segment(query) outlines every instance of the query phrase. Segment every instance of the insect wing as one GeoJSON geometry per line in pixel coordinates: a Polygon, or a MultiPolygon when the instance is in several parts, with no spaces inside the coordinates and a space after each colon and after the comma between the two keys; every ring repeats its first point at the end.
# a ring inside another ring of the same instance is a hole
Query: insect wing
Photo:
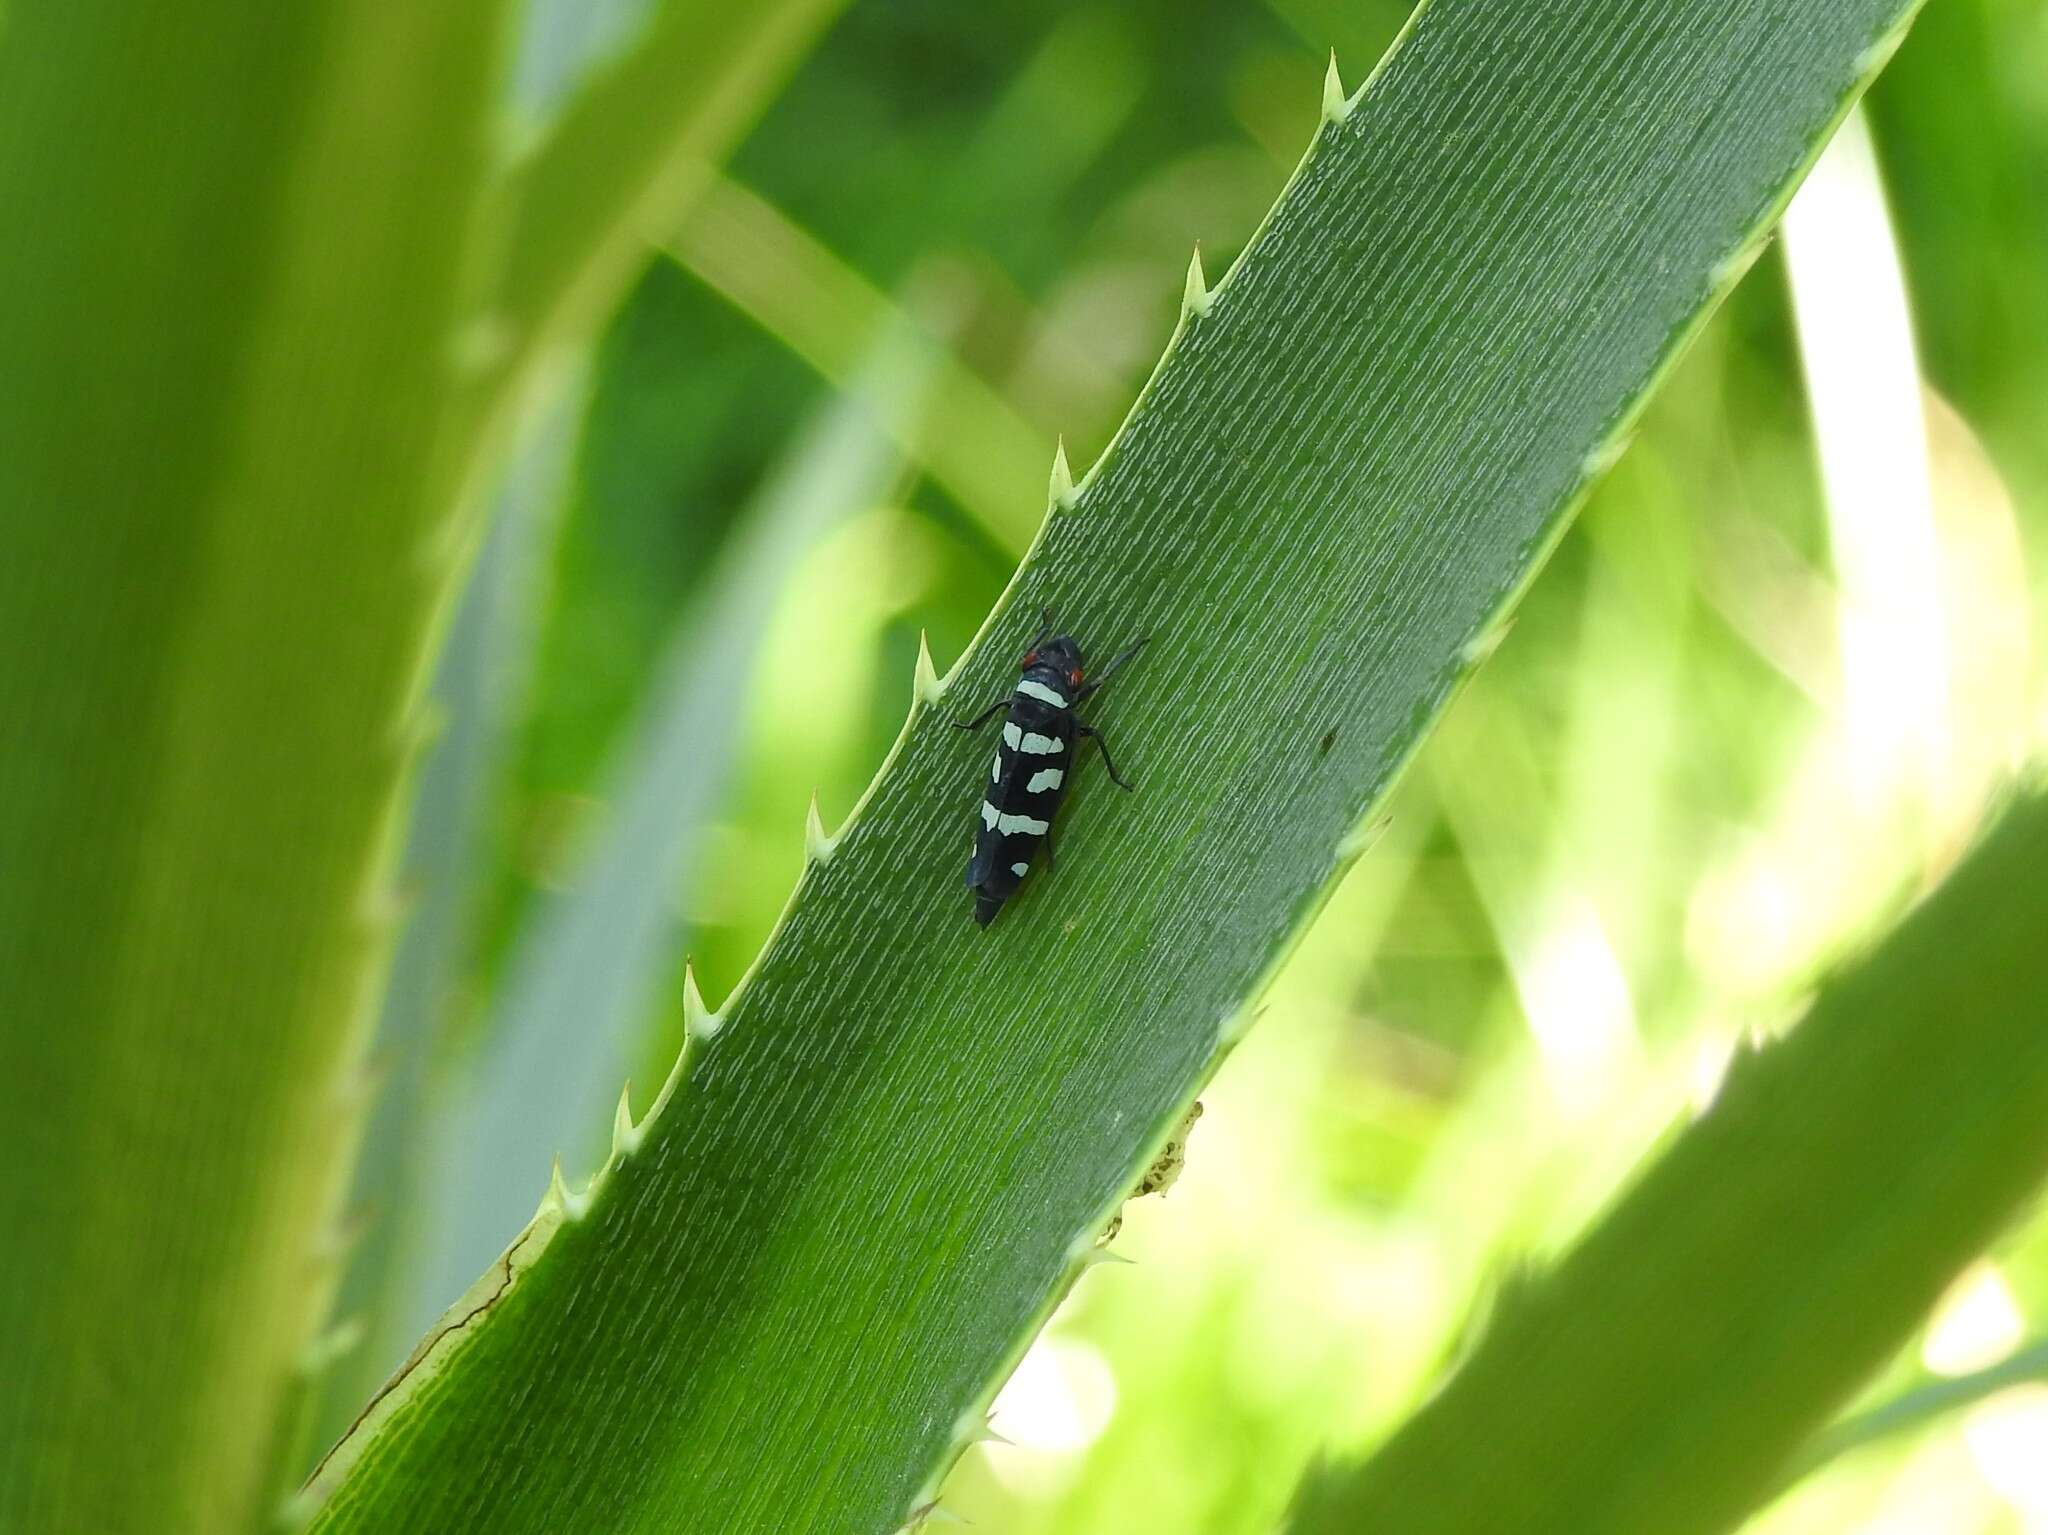
{"type": "Polygon", "coordinates": [[[966,883],[971,889],[988,883],[997,870],[1003,839],[999,834],[985,827],[977,829],[974,851],[967,872],[966,883]]]}

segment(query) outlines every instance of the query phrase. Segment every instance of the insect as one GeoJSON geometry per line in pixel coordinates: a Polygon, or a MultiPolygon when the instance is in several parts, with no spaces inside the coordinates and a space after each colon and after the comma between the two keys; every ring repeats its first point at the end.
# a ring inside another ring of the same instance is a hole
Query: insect
{"type": "Polygon", "coordinates": [[[1021,677],[1013,692],[994,702],[972,720],[955,722],[959,729],[978,730],[998,712],[1007,711],[980,812],[981,818],[965,883],[976,893],[975,920],[985,928],[1027,874],[1037,848],[1043,843],[1049,868],[1054,863],[1051,823],[1066,789],[1078,743],[1095,739],[1112,780],[1125,791],[1133,787],[1119,775],[1100,734],[1078,719],[1074,709],[1097,690],[1147,642],[1142,639],[1114,658],[1093,681],[1086,680],[1080,648],[1069,635],[1053,635],[1050,619],[1044,615],[1041,630],[1020,662],[1021,677]]]}

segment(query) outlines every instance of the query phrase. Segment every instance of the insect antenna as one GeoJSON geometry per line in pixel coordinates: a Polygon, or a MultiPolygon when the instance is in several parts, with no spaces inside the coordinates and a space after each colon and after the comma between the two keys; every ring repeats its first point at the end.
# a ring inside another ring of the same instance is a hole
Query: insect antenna
{"type": "Polygon", "coordinates": [[[1117,670],[1136,655],[1149,641],[1150,636],[1146,636],[1130,646],[1113,658],[1081,691],[1077,697],[1076,702],[1088,697],[1101,688],[1117,670]]]}

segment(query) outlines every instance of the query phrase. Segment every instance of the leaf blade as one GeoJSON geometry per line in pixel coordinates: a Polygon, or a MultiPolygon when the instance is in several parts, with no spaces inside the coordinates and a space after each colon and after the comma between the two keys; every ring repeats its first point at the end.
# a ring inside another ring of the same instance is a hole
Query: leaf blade
{"type": "Polygon", "coordinates": [[[528,371],[551,351],[594,327],[645,260],[664,220],[675,218],[700,182],[733,148],[838,10],[844,0],[775,0],[764,6],[729,6],[695,0],[658,0],[643,32],[623,52],[596,68],[500,192],[508,227],[499,304],[513,346],[502,362],[500,410],[511,407],[528,371]]]}
{"type": "Polygon", "coordinates": [[[1041,602],[1098,658],[1147,633],[1153,645],[1089,710],[1141,792],[1121,797],[1084,771],[1063,823],[1059,874],[1038,874],[986,935],[974,931],[959,883],[986,747],[918,711],[826,866],[813,866],[715,1037],[684,1059],[673,1101],[591,1202],[465,1343],[406,1384],[325,1491],[322,1529],[363,1528],[486,1500],[493,1516],[790,1528],[890,1528],[923,1504],[1021,1340],[1090,1259],[1094,1232],[1221,1056],[1233,1020],[1318,904],[1364,811],[1396,775],[1491,626],[1558,535],[1574,499],[1865,80],[1869,49],[1910,14],[1906,4],[1691,6],[1615,19],[1591,0],[1503,8],[1439,0],[1341,124],[1328,124],[1257,239],[1181,329],[1119,437],[1047,527],[980,644],[948,681],[944,712],[964,716],[1004,688],[1041,602]],[[631,1422],[631,1460],[589,1470],[631,1422]]]}
{"type": "Polygon", "coordinates": [[[405,11],[329,2],[278,9],[213,0],[169,13],[11,9],[0,29],[0,193],[11,210],[0,254],[0,634],[7,713],[32,748],[0,756],[0,956],[12,1004],[0,1040],[0,1145],[11,1167],[0,1215],[15,1239],[0,1296],[0,1371],[0,1526],[111,1530],[259,1529],[285,1487],[290,1417],[337,1263],[337,1182],[363,1101],[361,1034],[396,915],[386,875],[418,720],[409,710],[436,607],[463,547],[444,441],[470,238],[486,172],[497,0],[405,11]]]}
{"type": "Polygon", "coordinates": [[[1876,949],[1829,981],[1806,1019],[1785,1039],[1737,1063],[1718,1100],[1547,1278],[1526,1284],[1451,1382],[1368,1462],[1308,1487],[1291,1528],[1311,1532],[1397,1528],[1431,1534],[1501,1528],[1603,1532],[1656,1529],[1691,1535],[1732,1528],[1776,1489],[1791,1460],[1855,1387],[1893,1353],[1954,1277],[2048,1173],[2048,1047],[2038,1005],[2048,968],[2038,943],[2042,904],[2027,876],[2048,852],[2048,799],[2021,800],[1948,880],[1876,949]]]}

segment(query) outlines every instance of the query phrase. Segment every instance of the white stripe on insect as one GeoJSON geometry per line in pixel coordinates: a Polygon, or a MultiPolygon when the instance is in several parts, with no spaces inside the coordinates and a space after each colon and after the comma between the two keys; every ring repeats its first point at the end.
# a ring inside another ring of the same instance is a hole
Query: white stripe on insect
{"type": "MultiPolygon", "coordinates": [[[[1049,822],[1022,815],[1000,814],[992,825],[1003,835],[1023,833],[1042,836],[1049,828],[1049,822]]],[[[994,809],[985,803],[984,818],[994,809]]]]}
{"type": "Polygon", "coordinates": [[[1022,877],[1028,872],[1029,867],[1028,863],[1018,862],[1011,865],[1013,874],[1022,877]]]}
{"type": "Polygon", "coordinates": [[[1002,766],[1002,756],[999,750],[993,758],[991,770],[991,782],[1000,781],[1002,766]]]}
{"type": "Polygon", "coordinates": [[[1013,723],[1006,722],[1002,727],[1002,733],[1005,744],[1013,750],[1021,749],[1022,733],[1017,725],[1013,723]]]}
{"type": "Polygon", "coordinates": [[[1034,794],[1058,788],[1063,781],[1063,771],[1058,768],[1044,768],[1033,774],[1026,786],[1026,792],[1034,794]]]}
{"type": "MultiPolygon", "coordinates": [[[[1034,733],[1023,733],[1019,741],[1015,743],[1015,748],[1027,754],[1038,755],[1060,754],[1065,748],[1065,741],[1060,738],[1034,733]]],[[[1005,726],[1006,732],[1015,730],[1016,726],[1005,726]]]]}
{"type": "Polygon", "coordinates": [[[992,803],[985,800],[982,807],[982,818],[985,826],[992,830],[997,826],[1000,815],[996,806],[992,803]]]}
{"type": "Polygon", "coordinates": [[[1034,698],[1058,708],[1065,709],[1069,704],[1064,695],[1051,688],[1032,679],[1024,679],[1017,684],[1015,692],[1020,695],[1034,698]]]}

